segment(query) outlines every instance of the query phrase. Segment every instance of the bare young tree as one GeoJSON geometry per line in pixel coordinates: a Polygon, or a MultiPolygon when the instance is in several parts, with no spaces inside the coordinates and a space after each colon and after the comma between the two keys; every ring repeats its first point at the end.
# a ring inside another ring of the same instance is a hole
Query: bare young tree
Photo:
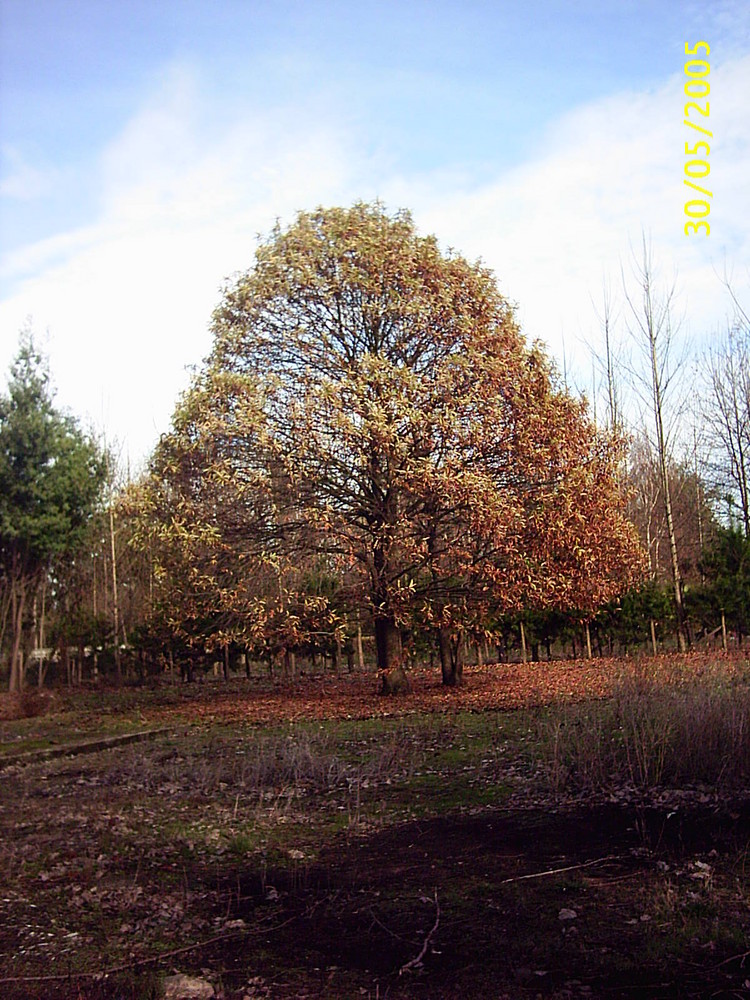
{"type": "Polygon", "coordinates": [[[629,319],[628,327],[641,355],[641,364],[631,368],[634,387],[642,400],[646,401],[653,421],[653,443],[660,475],[677,621],[677,637],[680,650],[687,651],[689,644],[682,590],[682,578],[678,553],[669,478],[669,468],[672,437],[670,431],[680,413],[671,404],[677,384],[676,377],[682,366],[682,359],[675,356],[674,326],[672,316],[675,290],[674,285],[664,292],[657,287],[651,249],[644,235],[640,260],[634,256],[633,267],[634,290],[630,291],[623,276],[629,319]]]}
{"type": "Polygon", "coordinates": [[[709,380],[702,414],[710,437],[713,456],[712,469],[716,486],[738,506],[745,534],[750,536],[750,324],[742,324],[742,316],[738,315],[723,337],[708,350],[705,368],[709,380]]]}
{"type": "Polygon", "coordinates": [[[600,325],[604,343],[604,352],[603,356],[598,348],[590,347],[595,366],[603,376],[606,395],[606,422],[608,429],[616,434],[621,433],[623,426],[622,395],[618,375],[621,364],[618,352],[615,330],[617,315],[614,307],[611,287],[605,279],[603,284],[601,310],[594,306],[600,325]]]}

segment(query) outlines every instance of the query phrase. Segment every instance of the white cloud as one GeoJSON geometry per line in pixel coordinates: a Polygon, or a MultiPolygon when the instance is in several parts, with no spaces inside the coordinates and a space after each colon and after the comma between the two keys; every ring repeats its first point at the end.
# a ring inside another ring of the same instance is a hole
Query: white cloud
{"type": "Polygon", "coordinates": [[[37,329],[49,329],[50,358],[61,401],[116,436],[138,460],[168,426],[177,393],[187,385],[186,367],[200,362],[210,348],[208,324],[225,277],[252,264],[256,233],[266,231],[278,215],[288,219],[299,207],[346,198],[350,157],[335,129],[251,113],[218,135],[205,134],[195,82],[185,71],[171,73],[164,89],[138,113],[101,156],[102,210],[98,224],[23,248],[3,261],[3,278],[17,281],[15,292],[0,305],[0,327],[5,332],[0,361],[6,370],[17,332],[30,314],[37,329]]]}
{"type": "MultiPolygon", "coordinates": [[[[654,255],[666,277],[675,273],[688,328],[697,334],[715,328],[726,307],[715,271],[723,270],[723,260],[750,260],[750,114],[745,95],[750,92],[750,56],[715,69],[711,77],[711,188],[713,192],[710,238],[684,235],[684,203],[691,195],[683,184],[684,140],[695,134],[683,125],[683,76],[674,76],[655,92],[618,94],[567,114],[549,130],[534,159],[481,189],[458,194],[421,190],[417,218],[446,242],[491,264],[507,296],[520,304],[520,316],[528,336],[546,338],[559,353],[563,330],[568,351],[576,337],[595,338],[596,321],[590,297],[600,298],[603,279],[619,285],[621,269],[630,271],[631,247],[638,250],[643,232],[651,239],[654,255]]],[[[398,194],[408,197],[408,183],[401,183],[398,194]]]]}
{"type": "Polygon", "coordinates": [[[496,272],[505,295],[518,302],[526,335],[547,339],[559,355],[562,335],[584,371],[590,368],[582,342],[597,336],[592,296],[599,298],[604,274],[616,285],[621,265],[646,230],[665,274],[676,270],[690,326],[696,332],[716,327],[727,308],[714,269],[750,259],[750,122],[744,96],[750,92],[750,57],[745,56],[712,70],[712,234],[708,241],[683,236],[683,79],[677,74],[655,92],[618,94],[576,110],[554,124],[530,161],[480,188],[446,174],[394,176],[382,149],[377,160],[333,121],[305,118],[291,109],[262,112],[251,107],[234,120],[213,121],[198,78],[184,67],[170,71],[161,89],[102,153],[99,167],[101,210],[96,225],[24,248],[3,262],[4,277],[15,281],[15,291],[0,304],[0,364],[7,370],[17,331],[30,313],[39,329],[49,326],[51,359],[62,402],[108,427],[139,459],[167,426],[177,392],[187,384],[186,365],[199,363],[210,347],[208,323],[224,277],[251,265],[256,233],[267,231],[277,217],[289,222],[297,209],[381,196],[389,208],[410,207],[419,226],[470,257],[482,257],[496,272]]]}
{"type": "Polygon", "coordinates": [[[17,148],[5,144],[2,148],[3,170],[3,175],[0,179],[0,196],[21,201],[31,201],[46,195],[52,190],[56,173],[52,170],[44,170],[31,165],[17,148]]]}

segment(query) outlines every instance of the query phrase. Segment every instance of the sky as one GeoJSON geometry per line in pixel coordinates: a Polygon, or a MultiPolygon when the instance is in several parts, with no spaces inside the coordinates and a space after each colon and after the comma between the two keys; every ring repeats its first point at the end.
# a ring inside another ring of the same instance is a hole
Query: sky
{"type": "Polygon", "coordinates": [[[633,268],[647,238],[659,291],[674,289],[678,335],[698,351],[724,328],[732,308],[722,276],[747,303],[750,297],[750,0],[431,0],[0,0],[0,372],[7,373],[22,329],[30,325],[50,360],[58,402],[138,468],[169,425],[177,399],[211,348],[210,318],[227,280],[252,266],[258,236],[306,209],[380,199],[389,211],[409,209],[420,232],[493,269],[529,340],[541,339],[575,389],[593,393],[604,287],[611,291],[616,334],[628,350],[626,288],[633,292],[633,268]],[[684,186],[685,142],[709,141],[710,177],[710,233],[684,234],[686,200],[702,197],[684,186]],[[709,138],[684,125],[685,45],[709,44],[709,117],[690,115],[713,135],[709,138]]]}

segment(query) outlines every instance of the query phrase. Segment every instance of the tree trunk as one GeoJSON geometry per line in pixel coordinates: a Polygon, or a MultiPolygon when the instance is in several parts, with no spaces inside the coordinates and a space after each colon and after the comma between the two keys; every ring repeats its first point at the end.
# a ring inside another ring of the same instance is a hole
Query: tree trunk
{"type": "Polygon", "coordinates": [[[357,618],[357,651],[358,665],[360,670],[364,670],[365,663],[364,662],[364,657],[361,624],[359,618],[359,612],[357,618]]]}
{"type": "Polygon", "coordinates": [[[37,642],[38,662],[38,687],[43,688],[46,672],[46,665],[44,659],[44,650],[46,647],[46,603],[47,575],[45,574],[42,580],[41,591],[41,607],[39,621],[39,626],[37,642]]]}
{"type": "Polygon", "coordinates": [[[658,649],[655,626],[655,623],[653,619],[650,619],[650,628],[653,654],[655,657],[658,653],[658,649]]]}
{"type": "Polygon", "coordinates": [[[113,605],[114,651],[117,679],[118,685],[122,680],[122,671],[119,641],[119,608],[117,578],[117,565],[115,539],[114,512],[110,504],[109,514],[111,557],[113,605]]]}
{"type": "Polygon", "coordinates": [[[374,624],[375,628],[375,639],[377,659],[377,667],[379,671],[387,671],[401,665],[402,656],[400,630],[396,626],[393,618],[386,613],[380,613],[376,612],[374,624]]]}
{"type": "Polygon", "coordinates": [[[447,686],[455,686],[457,681],[454,658],[452,654],[450,631],[447,627],[443,626],[438,629],[438,647],[442,678],[442,683],[447,686]]]}
{"type": "Polygon", "coordinates": [[[461,633],[453,645],[453,660],[454,666],[455,684],[458,685],[463,682],[463,671],[467,653],[467,648],[464,635],[461,633]]]}
{"type": "Polygon", "coordinates": [[[685,614],[682,593],[682,581],[678,557],[667,461],[666,438],[664,427],[662,393],[662,376],[658,366],[656,333],[649,324],[649,342],[652,373],[652,383],[657,449],[662,487],[674,593],[677,623],[677,635],[680,652],[686,652],[689,646],[685,624],[685,614]]]}
{"type": "Polygon", "coordinates": [[[528,662],[528,653],[527,649],[525,629],[523,621],[520,621],[520,637],[522,660],[524,664],[528,662]]]}
{"type": "Polygon", "coordinates": [[[463,636],[461,635],[455,640],[451,639],[450,630],[444,626],[439,629],[439,647],[442,677],[442,681],[444,685],[453,687],[458,686],[462,683],[463,676],[464,646],[463,636]]]}
{"type": "Polygon", "coordinates": [[[650,251],[644,235],[643,242],[643,261],[636,273],[640,287],[641,302],[639,307],[625,294],[636,322],[637,332],[646,348],[649,372],[642,375],[643,384],[650,387],[655,434],[655,440],[669,551],[676,612],[678,645],[681,652],[687,651],[689,643],[682,592],[682,582],[677,547],[669,479],[668,435],[665,429],[665,394],[675,373],[669,370],[668,360],[673,331],[670,313],[673,289],[661,302],[655,299],[653,285],[654,275],[650,251]]]}
{"type": "Polygon", "coordinates": [[[11,654],[10,679],[10,692],[20,692],[24,686],[23,654],[22,647],[23,617],[25,611],[26,589],[21,581],[11,584],[13,588],[12,629],[13,627],[11,654]]]}
{"type": "Polygon", "coordinates": [[[334,674],[338,675],[340,665],[341,643],[338,635],[334,638],[334,643],[332,651],[332,667],[334,674]]]}
{"type": "Polygon", "coordinates": [[[586,652],[587,659],[591,660],[593,658],[592,654],[591,635],[590,628],[590,624],[586,621],[585,626],[586,652]]]}

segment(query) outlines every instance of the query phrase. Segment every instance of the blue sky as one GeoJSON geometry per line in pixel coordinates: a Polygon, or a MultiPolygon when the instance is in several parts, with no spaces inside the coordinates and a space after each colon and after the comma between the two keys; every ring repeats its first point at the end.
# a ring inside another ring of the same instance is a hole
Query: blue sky
{"type": "Polygon", "coordinates": [[[649,234],[664,283],[676,280],[685,336],[704,340],[723,325],[729,308],[717,273],[728,267],[740,292],[750,288],[750,2],[720,2],[554,2],[256,2],[252,0],[0,0],[0,365],[5,371],[28,316],[49,350],[60,402],[122,443],[134,462],[140,461],[167,425],[177,395],[210,346],[208,323],[225,277],[251,265],[256,234],[302,209],[380,197],[389,208],[409,207],[420,230],[491,266],[530,338],[541,337],[582,388],[591,366],[587,344],[597,344],[595,305],[605,278],[616,288],[644,231],[649,234]],[[683,236],[683,43],[701,39],[711,44],[712,232],[709,239],[683,236]]]}

